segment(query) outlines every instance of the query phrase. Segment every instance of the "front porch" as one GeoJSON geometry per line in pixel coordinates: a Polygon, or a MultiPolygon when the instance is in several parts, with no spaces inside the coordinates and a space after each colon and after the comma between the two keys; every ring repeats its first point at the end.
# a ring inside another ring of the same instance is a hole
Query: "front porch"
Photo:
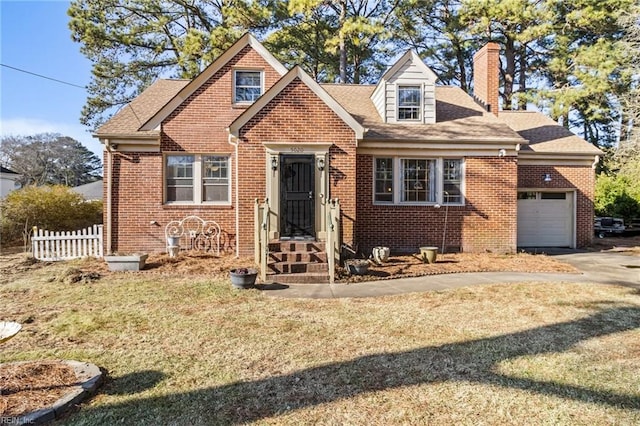
{"type": "Polygon", "coordinates": [[[339,200],[328,200],[322,209],[327,213],[320,217],[322,223],[321,228],[325,230],[322,236],[313,237],[309,235],[299,236],[284,236],[280,238],[272,238],[280,234],[277,230],[272,231],[272,224],[286,224],[287,220],[282,220],[277,212],[272,209],[267,198],[261,202],[257,198],[255,202],[254,217],[255,228],[254,235],[254,258],[260,269],[260,277],[263,282],[294,283],[335,283],[335,267],[340,261],[341,240],[340,235],[340,218],[341,212],[339,200]]]}

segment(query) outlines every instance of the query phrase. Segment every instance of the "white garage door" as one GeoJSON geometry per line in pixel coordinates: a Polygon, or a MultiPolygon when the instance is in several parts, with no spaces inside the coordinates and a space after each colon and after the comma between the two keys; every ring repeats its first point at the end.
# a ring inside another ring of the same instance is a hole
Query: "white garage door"
{"type": "Polygon", "coordinates": [[[569,192],[518,192],[518,230],[517,239],[519,247],[569,247],[573,245],[574,224],[573,217],[573,193],[569,192]]]}

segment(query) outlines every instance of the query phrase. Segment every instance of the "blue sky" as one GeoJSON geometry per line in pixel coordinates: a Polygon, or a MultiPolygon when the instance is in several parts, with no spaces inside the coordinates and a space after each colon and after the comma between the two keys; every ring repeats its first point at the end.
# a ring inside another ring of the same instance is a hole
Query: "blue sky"
{"type": "MultiPolygon", "coordinates": [[[[85,87],[91,79],[91,62],[80,53],[80,44],[71,41],[66,12],[70,1],[14,1],[0,0],[0,63],[85,87]]],[[[91,136],[89,129],[79,123],[80,112],[88,94],[84,89],[63,84],[20,72],[0,66],[0,135],[31,135],[44,132],[60,133],[74,138],[102,158],[102,149],[99,141],[91,136]]]]}

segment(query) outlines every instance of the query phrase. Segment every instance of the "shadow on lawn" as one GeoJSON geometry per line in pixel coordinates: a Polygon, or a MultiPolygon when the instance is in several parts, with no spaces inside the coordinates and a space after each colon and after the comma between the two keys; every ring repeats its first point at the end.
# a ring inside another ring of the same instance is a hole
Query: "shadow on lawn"
{"type": "Polygon", "coordinates": [[[153,370],[146,370],[127,374],[122,376],[116,377],[107,376],[107,383],[105,387],[104,393],[111,395],[122,395],[135,394],[154,387],[165,378],[165,374],[161,372],[153,370]]]}
{"type": "Polygon", "coordinates": [[[587,339],[640,328],[640,308],[620,307],[605,310],[583,319],[541,327],[525,331],[461,343],[429,347],[403,352],[371,355],[344,362],[325,365],[300,371],[287,375],[248,382],[240,382],[196,391],[130,401],[108,406],[88,407],[69,420],[82,420],[82,415],[89,415],[102,419],[107,423],[125,416],[128,423],[150,421],[158,423],[180,423],[180,419],[210,420],[218,424],[244,423],[269,418],[283,412],[353,397],[359,394],[414,385],[453,381],[494,385],[589,403],[594,403],[628,409],[640,409],[640,398],[636,395],[619,394],[549,381],[542,381],[504,375],[494,371],[499,362],[519,357],[562,352],[587,339]],[[172,418],[156,418],[164,413],[172,418]]]}

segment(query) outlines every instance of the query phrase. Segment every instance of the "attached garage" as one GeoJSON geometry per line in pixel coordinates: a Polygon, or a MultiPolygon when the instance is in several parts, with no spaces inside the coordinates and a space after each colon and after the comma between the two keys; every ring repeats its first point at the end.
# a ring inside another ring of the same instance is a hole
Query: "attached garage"
{"type": "Polygon", "coordinates": [[[574,210],[574,192],[519,191],[518,195],[517,214],[517,243],[518,247],[573,247],[575,231],[574,210]]]}

